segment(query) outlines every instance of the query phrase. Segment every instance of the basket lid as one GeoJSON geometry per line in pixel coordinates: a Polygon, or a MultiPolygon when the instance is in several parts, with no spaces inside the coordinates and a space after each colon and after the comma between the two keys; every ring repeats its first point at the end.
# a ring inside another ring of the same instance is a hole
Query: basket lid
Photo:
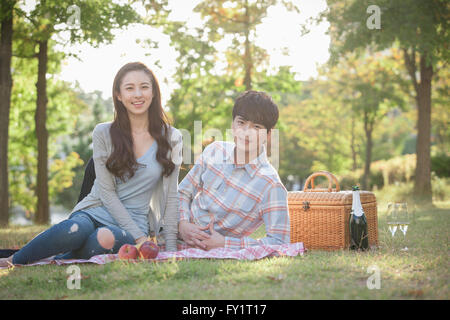
{"type": "MultiPolygon", "coordinates": [[[[301,191],[288,191],[288,200],[289,204],[303,204],[303,202],[307,201],[311,204],[316,205],[324,205],[328,206],[339,205],[352,205],[352,191],[349,190],[336,192],[330,192],[326,189],[321,190],[315,189],[315,192],[301,191]]],[[[360,191],[360,198],[362,204],[374,202],[376,201],[375,195],[369,191],[360,191]]]]}

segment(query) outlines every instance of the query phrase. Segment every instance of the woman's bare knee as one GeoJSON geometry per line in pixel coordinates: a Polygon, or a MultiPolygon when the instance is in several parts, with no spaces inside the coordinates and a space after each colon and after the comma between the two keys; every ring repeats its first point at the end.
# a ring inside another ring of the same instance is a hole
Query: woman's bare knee
{"type": "Polygon", "coordinates": [[[97,239],[99,243],[103,248],[108,249],[108,250],[113,248],[115,243],[115,238],[112,232],[107,228],[99,228],[98,232],[97,233],[97,239]]]}

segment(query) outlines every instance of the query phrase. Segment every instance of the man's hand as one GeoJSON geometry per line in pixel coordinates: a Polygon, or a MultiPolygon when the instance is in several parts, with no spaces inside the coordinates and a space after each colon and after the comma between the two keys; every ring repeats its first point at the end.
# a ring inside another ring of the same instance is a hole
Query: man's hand
{"type": "Polygon", "coordinates": [[[207,245],[202,242],[204,240],[208,240],[211,236],[202,231],[208,229],[209,225],[202,227],[188,222],[183,220],[179,224],[179,231],[182,238],[186,243],[190,245],[202,249],[206,251],[207,245]]]}
{"type": "Polygon", "coordinates": [[[215,248],[224,247],[225,245],[225,237],[223,236],[219,233],[214,230],[213,226],[214,222],[214,218],[212,218],[210,223],[209,224],[210,231],[211,235],[210,238],[202,241],[200,242],[207,247],[206,248],[205,250],[210,250],[215,248]]]}

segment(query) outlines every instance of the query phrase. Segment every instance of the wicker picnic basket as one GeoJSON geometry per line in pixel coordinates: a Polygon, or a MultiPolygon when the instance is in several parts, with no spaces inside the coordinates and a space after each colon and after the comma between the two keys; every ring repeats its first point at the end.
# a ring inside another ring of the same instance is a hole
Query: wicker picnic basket
{"type": "MultiPolygon", "coordinates": [[[[349,226],[349,220],[352,204],[352,191],[340,191],[339,183],[336,177],[328,171],[319,171],[309,176],[305,183],[303,191],[295,191],[288,192],[288,201],[290,220],[290,231],[291,243],[303,242],[306,249],[333,250],[344,249],[349,248],[350,241],[349,226]],[[328,180],[328,188],[314,188],[314,179],[319,176],[325,176],[328,180]],[[333,181],[336,187],[332,189],[333,181]],[[311,183],[311,189],[307,188],[311,183]]],[[[372,192],[366,191],[360,191],[360,198],[367,220],[368,225],[369,247],[378,247],[378,234],[377,205],[375,196],[372,192]]]]}

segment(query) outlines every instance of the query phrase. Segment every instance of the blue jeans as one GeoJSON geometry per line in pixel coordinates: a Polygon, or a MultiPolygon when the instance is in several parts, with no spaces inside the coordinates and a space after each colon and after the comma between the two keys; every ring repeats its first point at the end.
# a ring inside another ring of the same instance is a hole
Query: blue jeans
{"type": "Polygon", "coordinates": [[[105,226],[94,219],[88,214],[82,211],[76,211],[69,218],[51,227],[38,235],[27,244],[20,250],[13,255],[12,264],[27,264],[56,255],[53,259],[88,259],[95,255],[113,253],[117,253],[121,246],[126,243],[135,245],[135,241],[132,235],[128,232],[116,226],[105,226]],[[101,245],[97,237],[98,231],[102,228],[106,228],[113,234],[114,245],[109,249],[101,245]]]}

